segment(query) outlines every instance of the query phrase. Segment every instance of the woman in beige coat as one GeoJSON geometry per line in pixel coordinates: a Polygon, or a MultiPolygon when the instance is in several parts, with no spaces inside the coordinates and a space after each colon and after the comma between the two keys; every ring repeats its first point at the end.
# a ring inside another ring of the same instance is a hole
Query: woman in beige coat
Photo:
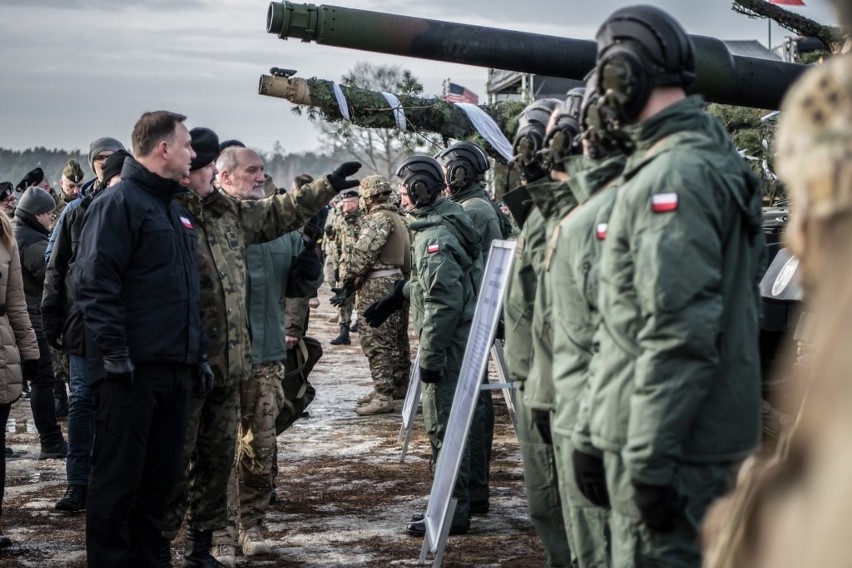
{"type": "MultiPolygon", "coordinates": [[[[0,439],[2,443],[0,465],[0,516],[2,516],[2,500],[5,488],[5,432],[11,406],[21,395],[23,374],[33,376],[36,370],[39,353],[36,337],[28,315],[23,288],[20,259],[11,223],[8,216],[0,211],[0,439]]],[[[0,549],[11,545],[11,540],[0,532],[0,549]]]]}

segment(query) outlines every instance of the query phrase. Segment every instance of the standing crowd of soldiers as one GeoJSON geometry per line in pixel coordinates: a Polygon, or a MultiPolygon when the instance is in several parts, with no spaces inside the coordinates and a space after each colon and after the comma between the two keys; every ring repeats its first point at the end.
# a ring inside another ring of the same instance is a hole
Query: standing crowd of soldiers
{"type": "MultiPolygon", "coordinates": [[[[63,172],[61,205],[41,187],[35,170],[16,208],[11,184],[2,184],[0,207],[17,218],[10,273],[0,275],[20,377],[31,384],[31,400],[44,458],[67,456],[68,489],[56,509],[86,512],[87,553],[90,566],[170,565],[172,540],[186,523],[184,566],[234,566],[237,546],[247,557],[272,551],[259,530],[274,492],[278,435],[297,417],[287,396],[288,352],[300,345],[309,303],[323,280],[321,255],[312,236],[325,232],[326,267],[340,328],[332,345],[349,345],[353,310],[375,388],[355,408],[362,417],[394,411],[393,401],[404,396],[410,371],[409,309],[418,343],[423,418],[435,461],[442,449],[483,272],[492,241],[509,237],[514,227],[486,193],[487,156],[476,144],[459,141],[435,156],[415,155],[399,164],[394,185],[380,175],[350,181],[361,165],[350,161],[317,180],[297,178],[290,193],[272,188],[260,156],[237,140],[222,142],[210,128],[186,128],[183,114],[146,112],[133,127],[131,155],[112,137],[93,141],[88,162],[97,178],[83,185],[80,165],[71,160],[63,172]],[[69,356],[68,444],[56,424],[51,347],[69,356]],[[334,197],[337,201],[327,221],[318,215],[334,197]]],[[[685,92],[696,78],[693,45],[678,21],[652,6],[631,6],[614,12],[599,29],[597,63],[584,88],[527,106],[520,119],[513,149],[523,183],[503,198],[519,232],[503,310],[503,330],[509,375],[518,386],[517,423],[530,516],[551,567],[628,568],[643,566],[699,567],[703,561],[699,529],[712,503],[733,486],[739,467],[760,445],[761,380],[758,338],[764,254],[760,186],[719,122],[705,111],[702,97],[685,92]]],[[[468,533],[472,517],[490,512],[489,469],[494,423],[490,391],[480,392],[452,495],[457,500],[448,534],[468,533]]],[[[787,169],[801,202],[825,206],[809,212],[817,226],[839,206],[848,207],[847,178],[832,176],[829,191],[816,190],[787,169]]],[[[820,257],[802,244],[814,229],[801,225],[793,235],[813,290],[820,257]]],[[[766,547],[712,537],[705,546],[728,546],[728,557],[753,558],[766,547]]],[[[737,491],[749,495],[774,472],[753,467],[765,477],[743,477],[737,491]]],[[[22,385],[6,379],[0,392],[0,418],[22,385]]],[[[413,536],[427,533],[423,514],[415,514],[405,528],[413,536]]],[[[841,84],[834,102],[850,99],[841,84]]],[[[848,152],[848,127],[839,145],[848,152]]]]}

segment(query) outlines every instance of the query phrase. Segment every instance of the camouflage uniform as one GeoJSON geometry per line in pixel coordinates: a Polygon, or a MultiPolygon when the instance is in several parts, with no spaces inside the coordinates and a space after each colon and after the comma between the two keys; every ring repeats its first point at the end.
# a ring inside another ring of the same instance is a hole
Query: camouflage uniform
{"type": "MultiPolygon", "coordinates": [[[[367,197],[374,197],[384,202],[373,205],[366,216],[358,239],[343,265],[342,280],[353,282],[357,291],[357,308],[361,314],[372,304],[391,293],[397,281],[407,278],[411,268],[410,239],[407,226],[399,214],[396,206],[387,201],[391,188],[387,181],[379,176],[370,176],[362,180],[359,192],[362,202],[367,197]],[[383,191],[378,194],[373,191],[383,191]]],[[[359,332],[362,349],[368,360],[376,391],[380,396],[393,397],[395,391],[405,391],[410,371],[410,356],[408,334],[408,305],[395,312],[379,327],[361,326],[359,332]]]]}
{"type": "MultiPolygon", "coordinates": [[[[333,226],[333,232],[335,243],[335,255],[337,263],[336,267],[338,275],[342,277],[343,270],[358,239],[366,217],[361,210],[357,210],[347,215],[340,211],[333,226]]],[[[339,308],[339,325],[348,327],[351,323],[352,312],[355,304],[354,296],[346,300],[339,308]]],[[[343,281],[341,277],[334,285],[339,285],[343,281]]]]}
{"type": "Polygon", "coordinates": [[[198,254],[203,325],[209,340],[209,358],[215,377],[215,388],[205,399],[191,399],[184,451],[184,468],[182,477],[173,490],[165,516],[163,535],[169,539],[175,538],[187,510],[191,526],[200,530],[210,530],[227,526],[226,489],[236,447],[240,382],[249,378],[251,370],[250,347],[244,291],[246,274],[244,256],[247,245],[271,240],[302,225],[336,194],[325,176],[297,191],[256,201],[238,201],[218,191],[203,199],[192,193],[183,197],[183,204],[197,220],[198,254]]]}

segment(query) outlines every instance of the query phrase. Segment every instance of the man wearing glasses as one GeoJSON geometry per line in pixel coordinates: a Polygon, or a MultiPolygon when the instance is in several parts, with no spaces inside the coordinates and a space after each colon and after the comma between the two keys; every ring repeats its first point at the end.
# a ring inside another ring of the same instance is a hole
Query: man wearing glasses
{"type": "Polygon", "coordinates": [[[5,214],[11,218],[13,217],[17,201],[14,190],[14,187],[11,182],[6,181],[4,182],[0,182],[0,208],[5,214]]]}

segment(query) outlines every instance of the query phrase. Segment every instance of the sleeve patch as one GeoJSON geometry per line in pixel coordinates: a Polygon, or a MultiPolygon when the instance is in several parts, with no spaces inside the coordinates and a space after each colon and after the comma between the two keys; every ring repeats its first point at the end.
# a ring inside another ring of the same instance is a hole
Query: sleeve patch
{"type": "Polygon", "coordinates": [[[436,253],[440,251],[440,245],[437,243],[433,244],[431,244],[427,246],[427,253],[432,254],[436,253]]]}
{"type": "Polygon", "coordinates": [[[597,223],[595,230],[596,237],[598,240],[602,240],[606,239],[608,228],[608,223],[597,223]]]}
{"type": "Polygon", "coordinates": [[[652,212],[656,213],[671,212],[677,210],[678,206],[678,194],[674,192],[670,192],[664,193],[653,194],[651,197],[651,208],[652,212]]]}

